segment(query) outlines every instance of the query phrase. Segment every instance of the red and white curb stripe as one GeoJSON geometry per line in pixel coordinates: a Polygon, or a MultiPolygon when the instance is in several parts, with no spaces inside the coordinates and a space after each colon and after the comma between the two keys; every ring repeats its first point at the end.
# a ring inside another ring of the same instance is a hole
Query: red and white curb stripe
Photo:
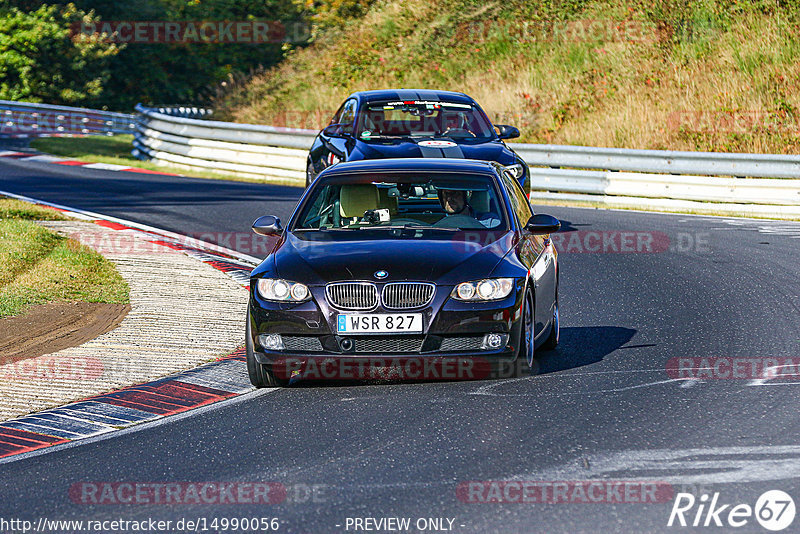
{"type": "MultiPolygon", "coordinates": [[[[254,390],[249,381],[244,363],[244,348],[240,349],[216,361],[154,381],[124,388],[116,391],[0,423],[0,462],[10,461],[10,457],[107,433],[141,423],[148,422],[235,397],[254,390]]],[[[230,249],[138,223],[56,204],[0,190],[0,195],[30,202],[66,213],[71,217],[92,222],[114,230],[136,233],[149,241],[178,250],[224,272],[245,287],[249,287],[249,275],[252,267],[260,263],[260,259],[230,249]]]]}
{"type": "Polygon", "coordinates": [[[90,169],[96,169],[112,171],[119,171],[172,176],[181,176],[183,175],[173,173],[150,170],[141,168],[115,164],[105,163],[91,163],[67,158],[63,158],[46,154],[26,152],[10,151],[0,151],[0,157],[8,158],[17,160],[39,162],[50,163],[69,166],[77,166],[90,169]]]}
{"type": "Polygon", "coordinates": [[[235,397],[254,390],[247,377],[244,362],[244,350],[240,349],[217,361],[158,380],[129,387],[83,400],[0,423],[0,459],[103,434],[162,418],[235,397]]]}

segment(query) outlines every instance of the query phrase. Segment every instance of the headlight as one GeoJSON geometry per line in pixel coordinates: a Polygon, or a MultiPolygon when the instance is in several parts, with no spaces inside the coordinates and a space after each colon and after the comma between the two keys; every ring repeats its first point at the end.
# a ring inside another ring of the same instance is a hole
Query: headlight
{"type": "Polygon", "coordinates": [[[514,178],[518,180],[522,178],[524,174],[524,168],[522,164],[514,164],[505,166],[505,170],[509,172],[514,178]]]}
{"type": "Polygon", "coordinates": [[[515,281],[511,278],[499,278],[497,279],[487,279],[462,283],[456,286],[452,292],[451,297],[458,300],[467,301],[483,301],[498,300],[507,297],[513,289],[515,281]]]}
{"type": "Polygon", "coordinates": [[[310,297],[310,293],[307,286],[302,284],[280,279],[263,278],[258,280],[257,285],[257,289],[260,296],[266,300],[275,301],[300,302],[307,301],[310,297]]]}

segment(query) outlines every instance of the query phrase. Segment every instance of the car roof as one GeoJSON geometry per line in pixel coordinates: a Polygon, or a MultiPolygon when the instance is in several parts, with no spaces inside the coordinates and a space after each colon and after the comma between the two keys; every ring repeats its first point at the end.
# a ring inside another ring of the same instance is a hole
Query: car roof
{"type": "Polygon", "coordinates": [[[362,102],[387,101],[392,101],[396,100],[405,101],[419,100],[424,101],[442,101],[467,104],[475,104],[474,100],[465,94],[460,92],[420,89],[388,89],[384,90],[373,90],[357,92],[354,93],[347,98],[355,98],[362,102]]]}
{"type": "Polygon", "coordinates": [[[352,173],[374,172],[378,173],[403,172],[450,172],[479,174],[493,176],[497,176],[493,162],[478,160],[447,158],[397,158],[391,159],[360,160],[356,161],[339,163],[324,170],[319,176],[331,176],[352,173]]]}

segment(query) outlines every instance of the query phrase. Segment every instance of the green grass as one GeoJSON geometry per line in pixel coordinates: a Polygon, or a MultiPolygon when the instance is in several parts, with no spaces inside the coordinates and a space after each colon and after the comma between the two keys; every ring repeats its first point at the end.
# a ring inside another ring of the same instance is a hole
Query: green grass
{"type": "Polygon", "coordinates": [[[253,178],[226,173],[220,173],[192,169],[188,170],[180,166],[166,166],[136,159],[131,154],[133,137],[129,135],[120,135],[111,137],[100,137],[96,136],[40,138],[31,141],[30,146],[35,149],[48,154],[94,163],[107,163],[139,168],[158,172],[179,174],[199,178],[222,180],[230,180],[257,183],[285,183],[285,181],[253,178]]]}
{"type": "Polygon", "coordinates": [[[131,155],[133,135],[119,135],[111,137],[90,136],[82,137],[63,137],[41,138],[36,139],[31,142],[31,147],[50,154],[87,161],[126,164],[132,161],[139,162],[131,155]]]}
{"type": "Polygon", "coordinates": [[[65,218],[57,212],[12,199],[0,199],[0,265],[4,266],[0,272],[0,317],[18,315],[25,312],[30,306],[57,301],[74,301],[108,303],[129,303],[129,286],[118,272],[113,264],[98,253],[87,247],[36,224],[33,220],[57,220],[65,218]]]}
{"type": "Polygon", "coordinates": [[[13,199],[0,197],[0,220],[16,219],[33,220],[66,220],[66,217],[56,210],[22,201],[13,199]]]}

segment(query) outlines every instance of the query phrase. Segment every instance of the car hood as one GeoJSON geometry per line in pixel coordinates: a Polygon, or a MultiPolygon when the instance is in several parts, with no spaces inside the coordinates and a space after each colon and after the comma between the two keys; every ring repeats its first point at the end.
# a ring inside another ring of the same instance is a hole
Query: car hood
{"type": "Polygon", "coordinates": [[[436,140],[448,140],[458,144],[457,146],[441,148],[422,146],[418,143],[433,140],[429,138],[421,138],[412,140],[406,139],[366,142],[358,140],[352,155],[348,160],[361,159],[413,158],[457,158],[495,161],[507,165],[516,162],[513,153],[501,142],[497,140],[481,143],[460,142],[446,138],[437,138],[436,140]]]}
{"type": "Polygon", "coordinates": [[[381,270],[389,272],[384,282],[404,280],[429,281],[445,285],[457,283],[466,279],[487,277],[514,244],[514,234],[509,232],[473,231],[445,232],[434,230],[398,231],[354,231],[317,231],[294,234],[287,232],[286,237],[274,252],[275,265],[278,276],[311,285],[322,285],[329,282],[347,280],[376,280],[375,273],[381,270]]]}

